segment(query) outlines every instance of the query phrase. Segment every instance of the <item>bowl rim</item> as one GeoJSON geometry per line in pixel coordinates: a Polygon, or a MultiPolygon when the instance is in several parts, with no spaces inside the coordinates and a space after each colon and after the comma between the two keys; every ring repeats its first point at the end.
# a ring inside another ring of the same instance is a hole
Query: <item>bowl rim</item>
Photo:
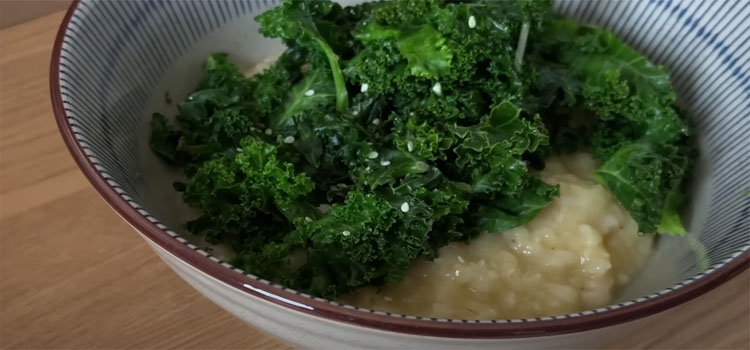
{"type": "Polygon", "coordinates": [[[727,263],[686,285],[645,300],[595,313],[581,314],[568,318],[554,319],[536,318],[534,322],[523,320],[516,322],[476,323],[472,321],[456,320],[445,322],[432,318],[395,317],[389,313],[378,313],[347,307],[342,304],[328,302],[296,293],[295,291],[261,281],[227,267],[209,258],[171,236],[148,219],[126,201],[107,181],[91,162],[75,136],[64,107],[60,86],[60,65],[62,44],[71,19],[81,0],[74,0],[67,11],[57,33],[52,52],[50,71],[50,92],[55,120],[64,142],[77,165],[98,193],[117,214],[144,236],[179,259],[202,272],[230,286],[256,297],[295,311],[326,319],[379,330],[414,335],[455,338],[515,338],[559,335],[592,330],[612,326],[656,314],[698,297],[719,286],[750,267],[750,251],[744,251],[727,263]]]}

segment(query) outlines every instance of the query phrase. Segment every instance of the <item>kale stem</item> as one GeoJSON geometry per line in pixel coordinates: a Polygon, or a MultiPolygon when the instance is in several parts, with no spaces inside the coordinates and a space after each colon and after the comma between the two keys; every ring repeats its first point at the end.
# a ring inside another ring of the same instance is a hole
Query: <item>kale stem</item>
{"type": "Polygon", "coordinates": [[[516,52],[514,63],[516,70],[520,71],[522,65],[522,61],[525,51],[530,26],[528,22],[524,22],[521,27],[521,31],[518,42],[516,52]]]}
{"type": "Polygon", "coordinates": [[[348,109],[348,95],[345,84],[343,74],[338,63],[338,58],[326,41],[320,38],[316,38],[316,41],[327,58],[332,72],[336,93],[336,107],[337,111],[343,113],[348,109]]]}

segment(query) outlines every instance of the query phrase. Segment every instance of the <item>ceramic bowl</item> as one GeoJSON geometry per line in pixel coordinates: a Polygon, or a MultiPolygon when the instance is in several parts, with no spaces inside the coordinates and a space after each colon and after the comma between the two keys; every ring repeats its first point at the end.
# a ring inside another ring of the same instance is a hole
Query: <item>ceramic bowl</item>
{"type": "Polygon", "coordinates": [[[641,276],[610,306],[578,313],[531,319],[483,321],[422,318],[367,310],[309,296],[266,281],[222,261],[183,232],[181,226],[189,214],[170,184],[178,176],[148,149],[149,120],[153,112],[176,115],[176,108],[165,100],[181,100],[197,85],[202,62],[211,51],[226,51],[243,68],[283,51],[282,43],[259,36],[255,16],[278,3],[272,0],[146,1],[76,1],[65,16],[55,44],[51,67],[51,94],[57,123],[68,148],[84,173],[108,204],[143,236],[157,254],[187,282],[217,304],[248,323],[294,345],[321,348],[492,348],[591,347],[628,327],[638,327],[640,319],[678,305],[712,289],[748,267],[750,232],[750,24],[750,1],[555,1],[555,11],[612,29],[620,37],[653,60],[670,68],[680,104],[694,116],[701,155],[697,166],[690,207],[684,215],[689,226],[688,238],[663,237],[641,276]]]}

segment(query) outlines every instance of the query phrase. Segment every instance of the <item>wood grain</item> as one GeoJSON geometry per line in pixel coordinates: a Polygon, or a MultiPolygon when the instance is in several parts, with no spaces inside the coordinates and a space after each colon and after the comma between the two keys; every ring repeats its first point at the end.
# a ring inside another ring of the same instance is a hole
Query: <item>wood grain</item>
{"type": "MultiPolygon", "coordinates": [[[[56,14],[0,30],[0,349],[162,349],[288,349],[286,345],[251,328],[203,298],[171,272],[124,222],[112,212],[87,183],[74,164],[56,131],[48,96],[48,66],[53,40],[63,13],[56,14]]],[[[647,331],[614,339],[610,348],[642,348],[747,349],[750,339],[748,272],[729,283],[686,305],[670,311],[669,323],[655,322],[647,331]]]]}
{"type": "Polygon", "coordinates": [[[4,28],[31,20],[40,17],[65,9],[69,6],[72,0],[0,0],[0,28],[4,28]]]}

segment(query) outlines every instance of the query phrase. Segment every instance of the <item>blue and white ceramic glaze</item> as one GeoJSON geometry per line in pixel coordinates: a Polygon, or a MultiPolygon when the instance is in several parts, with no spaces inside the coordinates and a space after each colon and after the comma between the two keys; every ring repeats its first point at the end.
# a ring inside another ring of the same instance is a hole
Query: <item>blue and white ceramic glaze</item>
{"type": "Polygon", "coordinates": [[[434,338],[431,332],[410,331],[400,326],[411,321],[465,324],[465,320],[433,320],[375,312],[313,298],[273,285],[237,269],[202,249],[206,245],[182,232],[181,225],[191,215],[170,185],[179,175],[167,167],[148,150],[149,120],[154,111],[174,116],[176,109],[165,97],[179,102],[198,84],[201,63],[210,52],[227,51],[234,62],[246,68],[283,50],[282,43],[259,36],[254,16],[278,3],[274,0],[152,1],[81,1],[74,6],[59,35],[59,60],[53,59],[53,95],[64,136],[68,132],[69,144],[80,165],[94,169],[87,173],[108,202],[145,236],[160,256],[184,278],[213,301],[247,321],[292,343],[310,346],[341,347],[493,347],[504,346],[536,348],[551,345],[585,346],[598,336],[593,324],[546,332],[534,323],[566,322],[599,314],[607,315],[643,302],[653,304],[667,296],[701,283],[740,260],[747,259],[750,239],[750,0],[713,1],[608,1],[562,0],[554,2],[554,9],[574,18],[611,29],[620,38],[672,72],[672,81],[681,106],[691,112],[701,152],[693,185],[691,205],[683,215],[689,227],[688,237],[661,237],[654,254],[641,276],[626,290],[616,304],[600,309],[539,319],[469,322],[475,325],[528,325],[546,337],[522,338],[523,332],[497,332],[498,337],[509,335],[515,339],[479,339],[468,337],[434,338]],[[369,314],[398,320],[397,326],[381,326],[390,322],[359,323],[343,317],[315,313],[330,308],[346,310],[347,315],[369,314]],[[169,239],[193,252],[180,252],[169,247],[169,239]],[[573,331],[585,331],[577,334],[551,335],[573,331]]]}

